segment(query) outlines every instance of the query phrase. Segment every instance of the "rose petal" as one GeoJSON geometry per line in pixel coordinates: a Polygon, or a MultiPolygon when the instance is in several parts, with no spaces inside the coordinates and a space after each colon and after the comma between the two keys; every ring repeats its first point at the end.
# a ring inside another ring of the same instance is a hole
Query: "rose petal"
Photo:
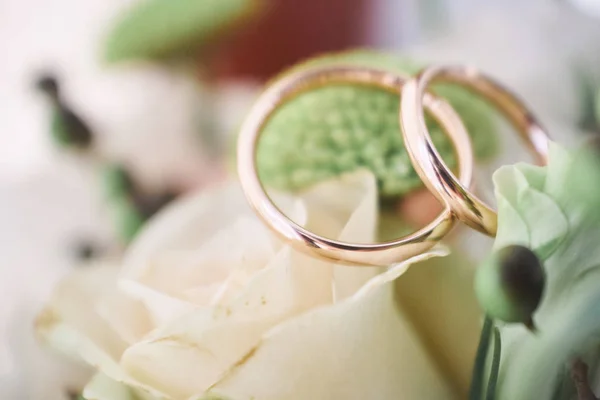
{"type": "Polygon", "coordinates": [[[148,339],[129,348],[122,357],[122,365],[136,379],[178,398],[186,397],[207,388],[260,341],[260,337],[270,328],[301,312],[331,301],[331,275],[326,263],[294,252],[288,248],[283,248],[267,267],[252,279],[241,296],[228,304],[192,312],[154,332],[148,339]],[[329,297],[325,298],[314,296],[319,284],[328,286],[329,297]],[[168,360],[177,360],[178,368],[174,369],[168,360]],[[306,262],[301,265],[293,265],[301,260],[306,262]]]}
{"type": "MultiPolygon", "coordinates": [[[[259,346],[233,367],[224,378],[210,389],[216,393],[238,399],[254,398],[263,400],[276,399],[297,400],[342,399],[389,399],[400,398],[411,399],[456,398],[456,393],[447,384],[428,353],[424,348],[420,338],[396,304],[397,293],[393,282],[380,282],[354,296],[331,307],[315,310],[282,324],[268,334],[259,346]]],[[[397,268],[403,269],[407,266],[400,264],[397,268]]]]}
{"type": "Polygon", "coordinates": [[[147,309],[153,326],[160,326],[167,321],[169,321],[178,316],[194,310],[196,307],[190,303],[168,295],[134,280],[123,279],[118,282],[120,288],[129,295],[141,301],[147,309]]]}
{"type": "Polygon", "coordinates": [[[215,233],[234,222],[239,216],[250,211],[238,184],[232,181],[210,190],[198,192],[173,203],[150,221],[129,248],[124,260],[124,267],[120,276],[129,279],[134,279],[143,275],[148,267],[148,262],[154,258],[166,252],[175,252],[182,250],[196,249],[198,245],[207,241],[215,233]]]}
{"type": "MultiPolygon", "coordinates": [[[[122,339],[128,344],[132,344],[139,340],[153,328],[148,312],[142,303],[132,298],[115,287],[109,291],[100,299],[95,307],[96,311],[119,336],[122,339]]],[[[113,286],[116,283],[112,282],[113,286]]]]}
{"type": "MultiPolygon", "coordinates": [[[[378,201],[376,180],[372,174],[363,171],[346,177],[348,185],[343,192],[351,192],[344,196],[348,208],[352,211],[344,228],[339,236],[339,240],[356,243],[371,243],[375,242],[378,219],[378,201]]],[[[341,300],[352,295],[368,281],[386,269],[381,267],[360,267],[336,266],[333,271],[334,279],[335,301],[341,300]]]]}
{"type": "Polygon", "coordinates": [[[83,395],[86,400],[137,400],[131,389],[127,386],[111,379],[102,373],[97,373],[86,386],[84,390],[83,395]]]}
{"type": "MultiPolygon", "coordinates": [[[[265,332],[280,323],[301,313],[321,305],[332,304],[332,263],[315,259],[286,247],[279,251],[267,266],[244,284],[244,279],[235,280],[232,284],[242,291],[238,297],[219,302],[212,310],[198,309],[161,328],[143,342],[132,346],[123,356],[122,365],[135,378],[148,384],[153,384],[161,390],[177,398],[203,392],[257,345],[265,332]],[[174,369],[164,360],[177,359],[181,367],[174,369]]],[[[348,176],[311,189],[300,196],[306,208],[306,221],[306,228],[338,237],[346,228],[346,235],[358,239],[372,239],[375,231],[376,202],[374,178],[369,174],[362,173],[348,176]]],[[[353,284],[359,287],[372,276],[373,272],[354,277],[353,284]]],[[[233,273],[241,271],[238,267],[233,273]]]]}
{"type": "Polygon", "coordinates": [[[48,306],[39,316],[36,322],[36,331],[44,338],[49,340],[53,338],[53,331],[62,325],[67,327],[96,345],[101,351],[114,360],[118,359],[127,346],[126,342],[110,327],[105,319],[97,313],[96,307],[103,295],[113,287],[117,274],[117,270],[114,266],[101,265],[75,271],[67,278],[58,285],[48,306]]]}
{"type": "Polygon", "coordinates": [[[138,389],[117,381],[102,373],[97,373],[86,386],[83,391],[83,397],[87,400],[172,400],[156,392],[148,393],[150,392],[140,389],[138,389]]]}
{"type": "MultiPolygon", "coordinates": [[[[281,323],[285,324],[295,315],[300,315],[302,305],[306,310],[315,308],[314,304],[302,304],[300,300],[307,299],[306,292],[311,290],[311,283],[316,280],[304,279],[283,279],[294,269],[286,268],[285,263],[288,259],[285,249],[273,263],[274,267],[266,269],[249,285],[248,291],[229,308],[215,309],[212,315],[198,312],[192,313],[166,328],[162,329],[146,341],[130,348],[123,356],[122,365],[137,380],[153,386],[177,399],[186,398],[195,394],[202,393],[253,352],[267,330],[281,323]],[[168,361],[176,359],[177,367],[168,361]]],[[[387,280],[395,278],[407,264],[400,264],[398,271],[387,275],[387,280]]],[[[296,268],[305,273],[310,270],[310,266],[303,265],[296,268]]],[[[387,282],[376,277],[376,283],[371,288],[379,286],[387,282]]],[[[322,269],[314,264],[313,273],[321,273],[322,269]]],[[[307,261],[321,263],[307,256],[307,261]]],[[[360,330],[366,327],[348,327],[360,330]]],[[[424,258],[438,254],[427,254],[424,258]]]]}
{"type": "Polygon", "coordinates": [[[104,297],[114,295],[117,270],[114,266],[101,264],[75,271],[58,286],[49,304],[39,315],[36,321],[36,331],[42,340],[60,352],[89,364],[116,381],[140,388],[144,391],[160,397],[160,393],[133,380],[125,374],[118,361],[127,345],[124,336],[136,336],[146,329],[148,318],[143,316],[144,308],[138,308],[139,304],[131,303],[123,297],[112,301],[104,297]],[[134,319],[112,317],[107,319],[98,311],[107,312],[109,308],[118,305],[122,305],[124,310],[139,313],[134,319]]]}
{"type": "MultiPolygon", "coordinates": [[[[120,280],[120,287],[143,302],[149,310],[155,325],[160,326],[177,317],[196,308],[220,302],[236,281],[232,275],[251,275],[265,266],[281,245],[251,211],[248,206],[241,206],[230,197],[244,198],[239,185],[233,182],[220,188],[202,192],[175,204],[154,221],[133,245],[125,261],[125,267],[120,280]],[[185,238],[185,240],[173,240],[172,238],[185,238]]],[[[294,199],[289,196],[277,195],[277,201],[285,207],[290,214],[302,219],[306,218],[302,205],[294,204],[294,199]]]]}
{"type": "Polygon", "coordinates": [[[438,368],[461,396],[459,398],[466,398],[471,378],[472,368],[481,325],[482,316],[472,288],[475,266],[462,254],[454,252],[447,257],[430,259],[410,268],[402,277],[395,282],[397,304],[418,334],[438,368]]]}

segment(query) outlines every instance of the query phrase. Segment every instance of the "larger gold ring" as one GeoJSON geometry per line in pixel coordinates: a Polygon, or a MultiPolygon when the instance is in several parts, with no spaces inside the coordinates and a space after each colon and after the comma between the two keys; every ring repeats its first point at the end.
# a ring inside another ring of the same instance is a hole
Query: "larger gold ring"
{"type": "Polygon", "coordinates": [[[438,199],[455,213],[458,219],[475,229],[491,236],[495,236],[497,229],[497,213],[474,195],[457,179],[438,154],[432,142],[424,120],[424,97],[429,84],[442,82],[460,84],[489,100],[498,107],[507,118],[516,128],[539,164],[545,164],[547,160],[549,138],[542,126],[519,98],[494,80],[473,68],[461,66],[428,67],[403,86],[401,98],[400,120],[405,143],[413,165],[417,172],[428,188],[438,199]]]}
{"type": "MultiPolygon", "coordinates": [[[[278,235],[297,249],[333,261],[355,265],[388,265],[408,259],[429,249],[450,231],[456,221],[453,211],[447,206],[433,222],[411,235],[389,242],[370,244],[359,244],[342,242],[326,238],[309,231],[292,221],[280,211],[267,195],[260,181],[256,166],[256,157],[258,142],[263,128],[281,104],[306,91],[331,84],[346,84],[374,86],[398,95],[407,78],[399,75],[374,69],[337,66],[339,67],[321,67],[299,70],[284,77],[273,84],[264,92],[253,106],[242,127],[238,141],[238,172],[242,188],[251,206],[266,224],[278,235]]],[[[456,150],[458,161],[458,172],[460,184],[466,187],[470,185],[472,176],[473,158],[470,139],[459,117],[451,107],[445,102],[426,94],[423,99],[425,106],[436,120],[446,131],[456,150]]]]}

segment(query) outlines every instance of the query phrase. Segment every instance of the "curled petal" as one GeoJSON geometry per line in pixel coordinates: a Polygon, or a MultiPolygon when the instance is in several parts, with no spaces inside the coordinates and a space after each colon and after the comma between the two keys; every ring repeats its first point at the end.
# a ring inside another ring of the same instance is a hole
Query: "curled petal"
{"type": "MultiPolygon", "coordinates": [[[[441,398],[448,399],[457,398],[454,390],[449,386],[425,348],[419,336],[396,303],[396,289],[393,282],[375,278],[376,282],[354,296],[333,306],[315,310],[282,324],[268,333],[258,347],[233,367],[211,390],[226,397],[244,399],[255,398],[263,400],[278,399],[340,399],[395,398],[418,399],[441,398]]],[[[405,270],[407,265],[399,265],[400,271],[405,270]]]]}

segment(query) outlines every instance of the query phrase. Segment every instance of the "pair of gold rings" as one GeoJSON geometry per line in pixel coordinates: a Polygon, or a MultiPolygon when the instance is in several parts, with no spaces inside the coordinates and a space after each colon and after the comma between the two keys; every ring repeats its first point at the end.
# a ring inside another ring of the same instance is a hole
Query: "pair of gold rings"
{"type": "Polygon", "coordinates": [[[331,66],[300,70],[284,77],[267,88],[254,105],[242,127],[238,143],[238,172],[242,187],[251,206],[263,221],[278,235],[297,249],[319,257],[351,265],[380,266],[400,262],[430,249],[460,221],[485,234],[494,236],[497,229],[497,213],[469,191],[472,180],[474,161],[470,138],[459,116],[447,102],[427,92],[428,85],[442,82],[460,84],[492,102],[515,127],[538,163],[546,164],[549,138],[542,126],[520,99],[494,80],[473,68],[461,66],[428,67],[412,78],[382,70],[352,66],[331,66]],[[388,242],[369,244],[348,243],[325,238],[298,225],[279,210],[266,193],[259,178],[256,165],[257,147],[263,128],[277,109],[286,101],[312,89],[334,84],[352,84],[378,87],[401,97],[399,117],[403,138],[413,166],[426,186],[445,207],[436,219],[413,234],[388,242]],[[450,138],[458,158],[457,178],[445,164],[432,143],[425,121],[426,109],[450,138]]]}

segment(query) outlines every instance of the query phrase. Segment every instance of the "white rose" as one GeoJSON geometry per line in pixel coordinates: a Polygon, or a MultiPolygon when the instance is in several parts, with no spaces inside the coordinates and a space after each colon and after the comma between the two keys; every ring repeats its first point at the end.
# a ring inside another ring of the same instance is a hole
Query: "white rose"
{"type": "MultiPolygon", "coordinates": [[[[99,370],[83,393],[88,400],[179,399],[223,398],[239,400],[398,399],[445,399],[465,397],[479,328],[479,312],[472,298],[471,274],[458,264],[440,266],[434,259],[409,270],[408,265],[442,253],[438,250],[387,269],[341,266],[304,255],[277,241],[247,207],[239,186],[234,183],[181,200],[155,218],[129,249],[122,268],[104,266],[77,271],[58,288],[53,299],[38,321],[38,331],[51,345],[78,356],[99,370]]],[[[299,223],[326,236],[354,242],[374,242],[378,211],[375,179],[369,174],[360,172],[321,184],[299,196],[277,195],[277,203],[299,223]]]]}

